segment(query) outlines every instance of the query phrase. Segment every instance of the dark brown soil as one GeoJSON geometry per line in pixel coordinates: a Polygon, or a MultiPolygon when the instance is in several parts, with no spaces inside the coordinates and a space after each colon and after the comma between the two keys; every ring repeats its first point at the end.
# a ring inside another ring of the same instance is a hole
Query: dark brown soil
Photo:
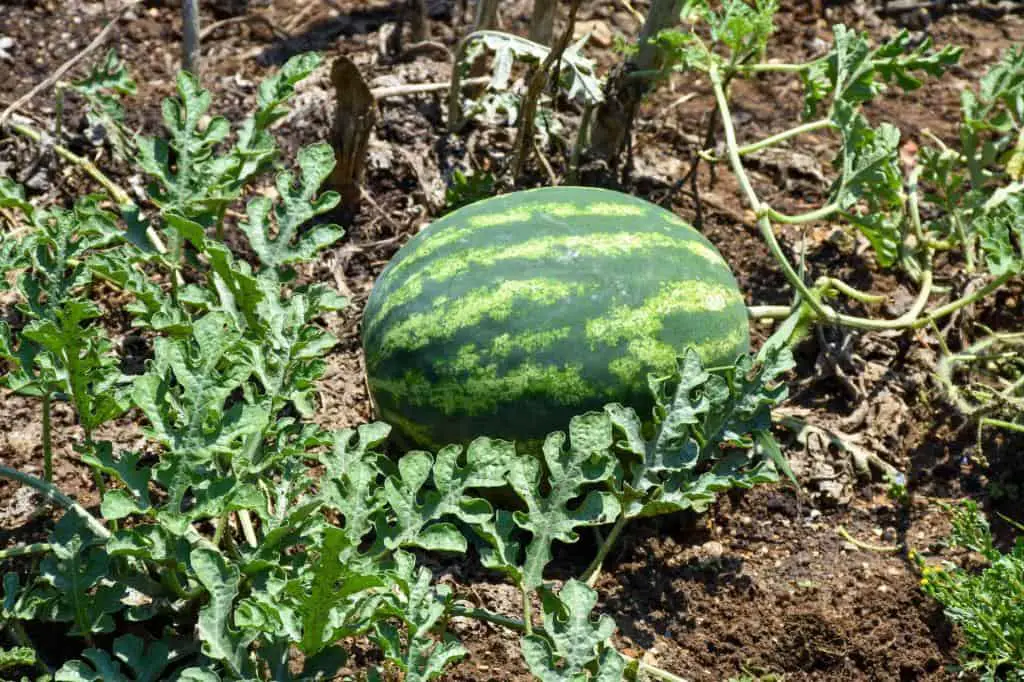
{"type": "MultiPolygon", "coordinates": [[[[843,332],[828,330],[800,346],[788,414],[839,434],[907,473],[912,499],[905,507],[887,496],[882,482],[858,478],[845,455],[780,431],[805,493],[781,486],[729,497],[705,517],[674,516],[629,527],[599,581],[603,610],[617,620],[621,649],[691,680],[722,680],[739,675],[790,680],[951,680],[957,637],[936,606],[918,591],[916,573],[905,553],[864,550],[860,543],[889,546],[903,543],[919,551],[939,553],[949,525],[937,503],[970,496],[995,503],[1004,513],[1021,518],[1011,499],[987,500],[985,482],[1003,475],[980,469],[964,456],[975,442],[975,432],[945,404],[930,381],[937,341],[929,335],[854,334],[852,366],[829,373],[822,345],[839,343],[843,332]]],[[[443,128],[443,95],[416,95],[383,100],[370,151],[368,194],[343,243],[301,276],[335,284],[353,303],[330,323],[341,339],[320,390],[322,424],[344,427],[371,419],[358,340],[360,310],[378,272],[404,240],[437,215],[451,166],[502,167],[508,159],[512,129],[475,127],[461,141],[448,138],[443,128]]],[[[281,41],[264,22],[228,23],[204,42],[203,82],[214,94],[214,112],[240,121],[254,101],[256,84],[292,53],[313,49],[354,59],[372,86],[449,80],[450,64],[446,50],[425,46],[398,57],[381,54],[381,33],[396,24],[401,3],[383,0],[275,0],[250,10],[293,36],[281,41]]],[[[953,139],[961,90],[976,85],[979,73],[1024,27],[1017,16],[988,20],[962,14],[913,20],[917,35],[966,47],[962,68],[916,93],[885,96],[868,113],[898,125],[911,145],[926,131],[953,139]]],[[[709,85],[680,76],[650,97],[637,124],[630,190],[696,219],[695,203],[684,193],[669,194],[674,182],[687,172],[710,110],[709,85]]],[[[89,43],[105,22],[105,3],[82,0],[0,0],[0,35],[14,39],[0,82],[0,110],[89,43]]],[[[153,134],[160,126],[160,99],[170,93],[181,54],[178,3],[149,0],[124,15],[111,40],[140,84],[128,123],[153,134]]],[[[713,177],[704,164],[698,177],[706,233],[732,265],[751,304],[787,303],[790,295],[725,167],[713,177]]],[[[846,22],[882,40],[900,27],[867,4],[832,2],[825,17],[812,15],[812,3],[784,0],[771,56],[794,62],[817,55],[833,23],[846,22]]],[[[764,158],[752,176],[762,196],[790,212],[811,207],[822,198],[828,167],[827,139],[810,139],[801,153],[764,158]]],[[[856,286],[890,294],[896,315],[909,295],[899,277],[879,271],[857,242],[822,222],[805,232],[810,275],[839,274],[856,286]]],[[[450,680],[527,680],[514,634],[476,622],[456,624],[471,655],[446,677],[450,680]]],[[[735,114],[741,137],[753,140],[789,125],[799,116],[799,94],[793,82],[775,78],[737,86],[735,114]]],[[[0,463],[38,474],[42,469],[38,407],[33,401],[0,391],[0,463]]],[[[302,89],[293,113],[277,131],[288,151],[328,137],[332,102],[323,77],[302,89]]],[[[71,446],[79,434],[59,405],[55,417],[56,479],[62,489],[90,506],[98,500],[86,467],[78,462],[71,446]]],[[[37,501],[27,491],[0,480],[0,547],[37,538],[47,520],[32,520],[37,501]]],[[[466,596],[513,615],[518,608],[515,591],[466,562],[440,565],[466,596]]],[[[38,199],[60,201],[96,187],[50,158],[29,183],[38,199]]],[[[585,2],[579,18],[613,34],[633,37],[640,26],[618,1],[585,2]]],[[[38,151],[21,139],[0,136],[0,172],[21,179],[38,151]]],[[[117,181],[130,186],[129,170],[86,145],[72,98],[65,124],[77,151],[95,156],[117,181]]],[[[136,450],[143,443],[133,414],[97,435],[136,450]]],[[[978,319],[1019,317],[1019,290],[973,312],[978,319]]],[[[431,39],[451,49],[466,25],[441,16],[430,22],[431,39]]],[[[1016,451],[1021,443],[989,433],[983,443],[991,463],[1016,451]]],[[[502,2],[506,28],[524,33],[527,1],[502,2]]],[[[43,125],[53,117],[53,92],[43,92],[23,112],[43,125]]],[[[225,1],[209,2],[203,18],[207,24],[231,9],[225,1]]],[[[607,44],[590,51],[604,68],[619,58],[607,44]]],[[[566,556],[557,567],[566,578],[583,567],[566,556]]],[[[785,228],[782,241],[796,249],[801,233],[785,228]]],[[[119,318],[116,298],[107,301],[113,327],[119,318]]],[[[566,555],[587,556],[589,539],[566,555]]],[[[757,326],[754,336],[763,341],[771,328],[757,326]]]]}

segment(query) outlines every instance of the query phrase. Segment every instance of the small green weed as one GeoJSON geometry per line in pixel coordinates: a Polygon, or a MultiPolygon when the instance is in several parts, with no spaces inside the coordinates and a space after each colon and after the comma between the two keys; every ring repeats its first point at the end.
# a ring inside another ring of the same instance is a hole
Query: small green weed
{"type": "Polygon", "coordinates": [[[918,555],[922,572],[921,589],[942,604],[948,617],[959,626],[965,641],[961,650],[963,670],[979,673],[984,681],[1021,682],[1024,678],[1024,536],[1019,536],[1009,553],[1002,553],[995,547],[989,524],[972,500],[951,508],[953,528],[949,544],[980,554],[989,564],[979,571],[966,570],[950,563],[939,566],[927,566],[918,555]]]}

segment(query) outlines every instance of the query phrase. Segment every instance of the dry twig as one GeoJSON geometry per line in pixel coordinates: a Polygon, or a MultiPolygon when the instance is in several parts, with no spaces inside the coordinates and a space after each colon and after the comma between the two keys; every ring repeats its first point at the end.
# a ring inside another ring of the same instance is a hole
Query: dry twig
{"type": "Polygon", "coordinates": [[[512,169],[512,178],[518,178],[521,174],[531,149],[534,132],[534,121],[541,93],[553,68],[559,63],[573,36],[576,16],[582,0],[572,0],[563,32],[542,63],[533,74],[523,98],[519,116],[519,124],[515,141],[512,169]]]}
{"type": "MultiPolygon", "coordinates": [[[[369,90],[374,99],[381,99],[412,94],[436,92],[446,90],[451,87],[451,81],[430,83],[407,84],[376,88],[369,90]]],[[[461,82],[465,85],[479,85],[489,83],[491,78],[485,76],[477,78],[467,79],[461,82]]]]}
{"type": "Polygon", "coordinates": [[[205,27],[200,33],[200,40],[205,40],[216,30],[225,26],[252,21],[265,24],[271,30],[275,37],[281,40],[287,40],[292,37],[288,32],[279,27],[266,16],[259,14],[248,14],[229,18],[214,22],[205,27]]]}

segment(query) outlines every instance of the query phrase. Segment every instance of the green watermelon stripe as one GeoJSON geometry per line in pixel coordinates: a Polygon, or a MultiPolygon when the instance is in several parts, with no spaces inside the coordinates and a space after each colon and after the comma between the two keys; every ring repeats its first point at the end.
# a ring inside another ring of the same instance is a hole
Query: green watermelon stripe
{"type": "MultiPolygon", "coordinates": [[[[410,242],[424,242],[391,263],[388,268],[392,277],[421,261],[431,258],[439,251],[490,228],[519,225],[524,236],[531,236],[535,234],[531,227],[538,221],[554,217],[562,220],[565,226],[569,226],[565,220],[571,218],[645,218],[655,225],[671,226],[676,232],[681,229],[700,240],[704,239],[697,230],[675,215],[638,199],[624,195],[628,201],[541,201],[522,203],[524,197],[519,195],[543,194],[543,189],[515,193],[519,201],[515,206],[504,209],[500,204],[509,202],[513,195],[504,195],[488,201],[487,211],[481,211],[480,202],[448,215],[427,227],[410,242]],[[448,227],[454,223],[464,227],[448,227]]],[[[606,195],[606,191],[589,188],[573,188],[579,194],[606,195]]]]}
{"type": "MultiPolygon", "coordinates": [[[[378,350],[368,360],[374,367],[396,352],[413,352],[439,341],[456,339],[460,331],[475,329],[486,320],[515,325],[509,318],[514,314],[520,320],[533,320],[542,314],[540,309],[556,306],[572,296],[586,293],[587,284],[548,278],[522,280],[506,280],[496,288],[475,289],[460,296],[435,298],[427,311],[414,313],[386,329],[375,346],[378,350]]],[[[657,342],[655,338],[663,328],[665,319],[673,315],[729,311],[735,315],[745,315],[742,296],[736,289],[722,284],[700,280],[683,280],[662,285],[658,293],[636,305],[619,305],[605,315],[589,318],[585,324],[585,336],[592,352],[599,346],[615,346],[640,336],[646,337],[646,346],[631,346],[630,354],[638,358],[662,358],[659,366],[669,366],[674,357],[671,345],[657,342]]],[[[543,338],[547,330],[531,332],[543,338]]],[[[548,313],[549,317],[561,311],[560,307],[548,313]]],[[[739,332],[746,334],[745,325],[739,332]]],[[[545,346],[536,345],[537,351],[545,346]]],[[[597,303],[589,302],[596,309],[597,303]]],[[[447,359],[438,358],[443,364],[447,359]]]]}
{"type": "Polygon", "coordinates": [[[424,347],[435,340],[449,338],[460,330],[477,324],[486,318],[500,321],[506,319],[512,314],[514,305],[526,302],[544,305],[554,304],[572,295],[581,293],[582,285],[567,283],[548,278],[505,281],[495,289],[490,287],[474,290],[452,301],[443,297],[434,300],[429,311],[410,315],[384,332],[380,345],[379,356],[386,356],[397,349],[408,351],[424,347]]]}
{"type": "MultiPolygon", "coordinates": [[[[446,416],[494,414],[504,402],[539,396],[560,405],[574,408],[602,394],[584,375],[579,364],[556,365],[528,359],[512,367],[502,363],[488,362],[486,357],[464,349],[463,358],[470,361],[459,365],[436,367],[437,375],[432,377],[422,372],[408,371],[400,378],[374,377],[370,387],[376,392],[386,393],[416,407],[429,407],[446,416]]],[[[681,351],[668,344],[653,342],[649,339],[636,338],[627,345],[628,354],[610,353],[615,359],[609,363],[608,373],[626,382],[643,382],[651,371],[666,373],[670,371],[681,351]]],[[[726,339],[714,338],[689,346],[703,356],[720,356],[745,340],[738,331],[726,339]]]]}
{"type": "MultiPolygon", "coordinates": [[[[381,324],[393,310],[414,300],[422,294],[426,282],[442,283],[473,270],[494,266],[508,260],[518,259],[534,261],[556,257],[562,254],[569,259],[584,257],[648,257],[647,251],[659,252],[665,249],[678,249],[686,251],[718,268],[727,269],[726,263],[712,248],[695,239],[682,239],[661,233],[617,231],[583,235],[564,235],[536,238],[517,244],[472,249],[433,263],[431,267],[412,274],[403,281],[399,290],[389,294],[375,316],[375,324],[381,324]]],[[[372,333],[372,327],[366,331],[372,333]]]]}
{"type": "Polygon", "coordinates": [[[600,393],[582,377],[582,365],[572,364],[555,367],[528,361],[514,367],[505,369],[499,374],[497,365],[478,367],[466,375],[455,379],[433,380],[418,372],[408,372],[399,379],[373,378],[370,383],[371,389],[397,396],[415,406],[430,406],[447,415],[493,413],[503,402],[519,400],[528,395],[544,396],[561,405],[578,405],[600,393]]]}
{"type": "MultiPolygon", "coordinates": [[[[588,352],[575,337],[552,333],[537,344],[538,336],[511,337],[507,345],[515,350],[507,354],[495,354],[495,344],[484,348],[475,343],[465,343],[448,358],[437,345],[438,352],[398,352],[387,360],[389,366],[407,368],[399,378],[376,372],[374,380],[393,394],[419,407],[442,403],[455,410],[456,403],[447,396],[465,391],[467,384],[493,383],[494,391],[483,400],[475,400],[476,413],[484,412],[482,405],[493,405],[508,397],[509,386],[490,381],[497,377],[518,376],[524,364],[534,369],[527,376],[537,379],[536,367],[562,369],[564,360],[582,355],[605,360],[605,371],[596,373],[592,367],[586,378],[588,383],[607,385],[605,374],[622,382],[645,386],[647,373],[668,373],[685,350],[656,338],[638,335],[611,346],[602,346],[588,352]],[[415,362],[422,356],[432,358],[425,363],[415,362]]],[[[713,330],[689,344],[702,357],[729,362],[746,341],[745,329],[737,327],[725,335],[713,330]]],[[[592,397],[595,392],[569,390],[559,394],[559,404],[580,404],[572,401],[592,397]]],[[[718,319],[711,313],[691,314],[690,321],[698,320],[709,326],[718,319]]],[[[670,317],[665,326],[671,327],[675,321],[670,317]]],[[[478,386],[475,393],[483,392],[486,386],[478,386]]],[[[522,397],[522,391],[512,391],[515,396],[522,397]]],[[[566,375],[559,379],[566,383],[566,375]]]]}
{"type": "Polygon", "coordinates": [[[684,280],[664,284],[658,294],[647,299],[640,307],[620,306],[612,310],[610,314],[587,321],[585,327],[586,337],[590,342],[591,349],[595,349],[597,344],[612,345],[639,335],[652,336],[661,331],[665,316],[681,313],[712,312],[723,311],[730,307],[744,304],[742,296],[737,289],[698,280],[684,280]]]}
{"type": "Polygon", "coordinates": [[[432,438],[428,428],[415,422],[399,412],[385,407],[381,407],[377,416],[413,439],[419,446],[436,452],[439,449],[445,445],[435,442],[432,438]]]}
{"type": "MultiPolygon", "coordinates": [[[[609,372],[623,381],[633,382],[643,378],[652,369],[664,372],[671,370],[676,360],[681,354],[679,349],[671,344],[649,337],[638,337],[629,340],[624,353],[610,362],[609,372]]],[[[700,342],[692,343],[689,347],[696,351],[702,358],[713,358],[731,361],[730,355],[747,340],[747,330],[738,327],[724,336],[718,333],[700,342]]]]}

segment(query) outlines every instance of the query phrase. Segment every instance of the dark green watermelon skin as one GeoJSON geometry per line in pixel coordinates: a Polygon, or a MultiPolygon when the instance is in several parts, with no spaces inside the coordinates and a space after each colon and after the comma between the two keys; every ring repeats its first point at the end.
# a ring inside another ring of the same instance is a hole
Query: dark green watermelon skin
{"type": "Polygon", "coordinates": [[[614,401],[636,407],[642,416],[649,415],[648,373],[671,373],[677,356],[693,346],[707,365],[731,364],[750,347],[745,303],[727,263],[702,235],[673,214],[643,200],[614,191],[579,187],[559,187],[517,192],[480,201],[449,214],[424,229],[399,251],[378,278],[364,311],[362,335],[369,387],[380,415],[416,446],[434,448],[449,443],[465,443],[480,435],[531,441],[566,427],[571,417],[614,401]]]}

